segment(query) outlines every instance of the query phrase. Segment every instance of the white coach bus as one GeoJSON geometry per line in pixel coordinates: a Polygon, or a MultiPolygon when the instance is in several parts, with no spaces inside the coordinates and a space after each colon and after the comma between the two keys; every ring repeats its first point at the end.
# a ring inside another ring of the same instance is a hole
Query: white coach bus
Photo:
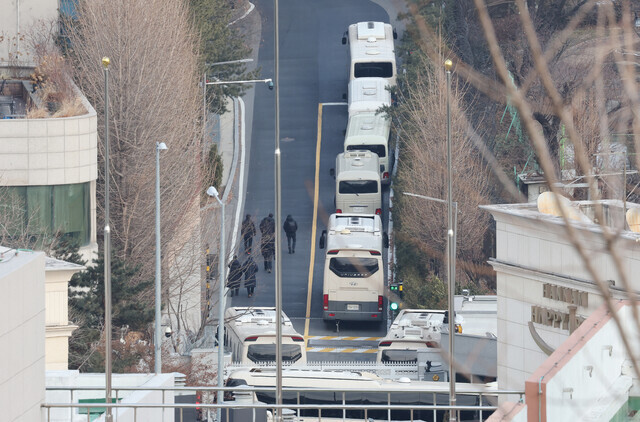
{"type": "Polygon", "coordinates": [[[326,248],[323,289],[323,319],[327,321],[358,320],[383,322],[383,301],[385,280],[382,257],[383,247],[388,247],[388,239],[382,228],[381,218],[377,215],[334,214],[329,217],[328,229],[322,232],[320,239],[320,249],[326,248]]]}
{"type": "MultiPolygon", "coordinates": [[[[438,405],[445,406],[449,404],[449,383],[426,381],[413,381],[409,383],[400,381],[384,380],[373,374],[365,372],[306,370],[294,368],[288,368],[282,371],[282,401],[302,417],[331,418],[351,418],[359,420],[428,421],[442,421],[444,416],[445,410],[408,408],[412,406],[429,406],[438,405]],[[320,416],[317,408],[296,408],[296,404],[325,406],[343,404],[343,399],[346,404],[361,406],[357,409],[342,410],[338,409],[322,409],[320,416]],[[389,405],[400,405],[406,407],[387,410],[382,406],[389,405]]],[[[276,372],[274,368],[260,368],[248,371],[244,370],[231,373],[227,381],[226,387],[239,387],[232,395],[231,400],[250,397],[255,401],[270,404],[276,403],[276,392],[274,387],[276,380],[276,372]],[[250,393],[247,387],[261,390],[250,393]]],[[[456,398],[458,406],[478,406],[480,402],[479,392],[483,393],[483,405],[496,404],[496,387],[484,384],[456,383],[456,398]]],[[[459,411],[460,420],[479,420],[479,413],[477,409],[459,411]]]]}
{"type": "MultiPolygon", "coordinates": [[[[276,312],[274,307],[231,307],[225,310],[225,346],[230,349],[233,362],[247,364],[269,362],[276,362],[275,350],[276,344],[276,312]]],[[[289,318],[283,313],[281,318],[282,324],[282,359],[284,364],[306,363],[306,350],[304,346],[304,339],[293,327],[289,318]]]]}
{"type": "MultiPolygon", "coordinates": [[[[412,362],[417,362],[418,350],[427,348],[439,352],[441,345],[441,331],[448,328],[448,311],[442,310],[412,309],[402,309],[390,327],[386,336],[380,340],[378,345],[377,362],[381,363],[412,362]]],[[[456,332],[461,332],[461,320],[456,317],[456,332]]]]}
{"type": "Polygon", "coordinates": [[[387,80],[382,78],[358,78],[349,82],[348,89],[348,112],[349,118],[360,113],[374,113],[384,106],[391,106],[392,102],[391,93],[388,88],[389,84],[387,80]]]}
{"type": "Polygon", "coordinates": [[[379,157],[375,153],[364,150],[358,150],[341,153],[337,155],[335,173],[332,168],[331,174],[335,176],[336,182],[335,199],[336,213],[382,214],[382,198],[379,157]]]}
{"type": "Polygon", "coordinates": [[[350,58],[349,81],[364,77],[385,78],[392,87],[396,84],[396,63],[394,45],[394,39],[398,37],[390,24],[368,21],[370,22],[361,22],[349,25],[348,30],[342,38],[342,44],[349,44],[350,58]]]}
{"type": "Polygon", "coordinates": [[[389,149],[390,127],[390,120],[387,115],[382,113],[369,112],[355,115],[350,115],[346,132],[344,143],[344,152],[359,150],[365,150],[373,152],[378,156],[379,160],[381,183],[388,184],[391,182],[390,176],[391,172],[390,164],[391,162],[389,149]]]}

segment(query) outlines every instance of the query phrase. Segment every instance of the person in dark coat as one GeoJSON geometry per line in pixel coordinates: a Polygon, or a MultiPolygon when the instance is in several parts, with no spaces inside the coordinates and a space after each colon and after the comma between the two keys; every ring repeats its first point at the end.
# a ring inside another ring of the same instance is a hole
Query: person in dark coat
{"type": "Polygon", "coordinates": [[[298,227],[297,222],[293,219],[292,215],[288,215],[284,223],[283,224],[283,228],[286,234],[288,244],[289,254],[295,253],[296,237],[296,232],[298,227]]]}
{"type": "Polygon", "coordinates": [[[264,267],[265,271],[271,273],[272,269],[272,262],[275,251],[275,240],[272,236],[268,236],[263,235],[261,238],[261,251],[264,261],[264,267]]]}
{"type": "Polygon", "coordinates": [[[250,214],[247,214],[245,218],[242,223],[241,229],[241,233],[243,237],[244,243],[244,248],[246,253],[249,254],[251,253],[253,238],[256,234],[256,230],[255,225],[252,219],[250,214]]]}
{"type": "Polygon", "coordinates": [[[231,292],[230,296],[238,295],[240,285],[242,281],[243,269],[236,256],[235,255],[232,261],[229,265],[229,271],[227,285],[231,292]]]}
{"type": "Polygon", "coordinates": [[[252,297],[256,286],[256,274],[258,271],[258,266],[250,255],[244,263],[244,285],[247,289],[248,297],[252,297]]]}
{"type": "Polygon", "coordinates": [[[262,237],[274,237],[275,235],[275,221],[272,213],[268,213],[270,214],[262,220],[259,227],[260,227],[262,237]]]}

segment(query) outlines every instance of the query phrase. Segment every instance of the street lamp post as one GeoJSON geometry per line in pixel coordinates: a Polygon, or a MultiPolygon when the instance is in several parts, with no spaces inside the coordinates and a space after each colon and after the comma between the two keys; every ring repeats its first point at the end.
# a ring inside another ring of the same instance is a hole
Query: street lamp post
{"type": "MultiPolygon", "coordinates": [[[[102,62],[104,73],[105,90],[104,94],[105,98],[105,173],[105,215],[104,238],[104,266],[105,324],[105,403],[111,403],[112,360],[111,339],[111,255],[109,203],[109,181],[110,177],[109,172],[109,108],[108,85],[108,67],[111,60],[107,57],[103,57],[102,62]]],[[[105,422],[112,422],[112,413],[110,407],[106,407],[105,418],[105,422]]]]}
{"type": "Polygon", "coordinates": [[[168,149],[164,142],[156,142],[156,217],[155,221],[156,241],[156,260],[155,289],[155,340],[154,344],[155,350],[155,373],[159,374],[162,372],[161,357],[161,344],[162,340],[161,325],[161,236],[160,213],[160,151],[168,149]]]}
{"type": "MultiPolygon", "coordinates": [[[[225,278],[225,257],[226,253],[225,244],[225,204],[220,198],[217,189],[211,185],[206,191],[207,195],[215,198],[221,206],[220,244],[218,260],[219,268],[219,296],[218,335],[218,387],[223,389],[224,342],[224,322],[225,278]]],[[[222,390],[218,390],[217,395],[217,403],[221,404],[224,398],[222,390]]],[[[217,409],[217,420],[221,422],[222,410],[219,406],[217,409]]]]}
{"type": "MultiPolygon", "coordinates": [[[[275,296],[276,318],[276,403],[278,406],[282,405],[282,303],[282,283],[281,260],[281,226],[282,222],[281,203],[281,162],[280,139],[280,108],[279,85],[279,0],[274,0],[274,67],[275,89],[275,149],[274,153],[275,165],[275,259],[276,266],[275,273],[275,296]]],[[[282,409],[277,407],[275,422],[282,422],[282,409]]]]}
{"type": "MultiPolygon", "coordinates": [[[[446,97],[447,133],[447,159],[448,181],[448,194],[447,198],[448,218],[447,243],[448,257],[448,301],[449,317],[448,321],[449,331],[449,347],[450,359],[449,364],[450,384],[450,406],[456,406],[455,383],[455,367],[453,361],[454,339],[454,305],[455,283],[455,247],[453,226],[452,183],[451,130],[450,105],[451,75],[452,61],[447,59],[444,64],[446,75],[446,86],[447,84],[446,97]]],[[[449,413],[449,420],[453,422],[457,420],[456,412],[452,409],[449,413]]]]}

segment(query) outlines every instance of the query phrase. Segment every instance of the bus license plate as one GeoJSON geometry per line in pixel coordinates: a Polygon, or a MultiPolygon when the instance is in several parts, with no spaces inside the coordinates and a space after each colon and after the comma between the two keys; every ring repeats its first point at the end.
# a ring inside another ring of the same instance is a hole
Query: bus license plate
{"type": "Polygon", "coordinates": [[[358,304],[347,304],[347,310],[350,311],[358,311],[360,307],[358,304]]]}

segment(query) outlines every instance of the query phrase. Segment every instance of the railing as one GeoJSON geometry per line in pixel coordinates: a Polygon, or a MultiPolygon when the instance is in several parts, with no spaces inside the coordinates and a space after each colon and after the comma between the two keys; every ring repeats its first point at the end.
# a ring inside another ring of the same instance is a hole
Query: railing
{"type": "Polygon", "coordinates": [[[465,411],[474,412],[473,420],[483,421],[497,409],[497,397],[501,395],[516,395],[523,399],[524,392],[516,390],[466,389],[457,392],[458,396],[477,396],[477,404],[452,406],[437,404],[438,400],[442,401],[442,395],[448,393],[444,390],[427,390],[412,388],[387,390],[373,389],[294,388],[283,388],[283,394],[295,393],[296,403],[287,403],[280,406],[258,402],[255,398],[255,392],[275,392],[275,388],[257,388],[245,386],[220,388],[199,386],[187,387],[113,387],[117,403],[73,403],[74,392],[85,391],[104,391],[103,387],[47,387],[47,391],[70,391],[71,403],[45,403],[41,406],[45,412],[47,422],[51,421],[51,411],[57,409],[65,409],[70,411],[70,421],[78,420],[75,409],[87,409],[87,421],[91,421],[91,409],[112,408],[115,422],[134,421],[147,421],[149,417],[138,417],[141,411],[158,410],[158,416],[153,419],[159,421],[174,420],[174,416],[166,417],[165,411],[172,408],[177,414],[177,421],[183,422],[185,410],[202,411],[203,416],[209,410],[224,409],[227,422],[231,412],[243,409],[250,409],[253,416],[249,419],[243,414],[243,420],[255,422],[261,419],[256,419],[257,412],[273,412],[277,409],[294,409],[292,422],[305,413],[304,420],[321,420],[367,421],[370,413],[382,410],[387,412],[387,421],[392,421],[392,411],[406,411],[410,421],[424,420],[425,410],[433,416],[430,420],[437,420],[438,412],[455,411],[459,414],[465,411]],[[229,393],[234,392],[237,400],[232,402],[191,404],[187,403],[166,403],[166,398],[170,397],[172,401],[175,394],[197,392],[212,394],[220,390],[229,393]],[[118,403],[118,399],[123,391],[162,391],[162,403],[118,403]],[[323,392],[341,395],[341,403],[327,404],[301,404],[301,393],[321,393],[323,392]],[[432,404],[392,404],[392,395],[417,392],[423,395],[432,395],[432,404]],[[387,404],[347,403],[354,400],[348,396],[354,393],[371,393],[386,394],[387,404]],[[133,409],[133,416],[120,415],[119,409],[133,409]],[[346,416],[349,411],[364,412],[364,417],[346,416]],[[335,417],[335,411],[342,411],[342,417],[335,417]],[[328,411],[333,411],[334,416],[327,416],[328,411]],[[422,414],[421,419],[415,419],[418,414],[422,414]],[[315,416],[308,416],[311,410],[315,416]]]}

